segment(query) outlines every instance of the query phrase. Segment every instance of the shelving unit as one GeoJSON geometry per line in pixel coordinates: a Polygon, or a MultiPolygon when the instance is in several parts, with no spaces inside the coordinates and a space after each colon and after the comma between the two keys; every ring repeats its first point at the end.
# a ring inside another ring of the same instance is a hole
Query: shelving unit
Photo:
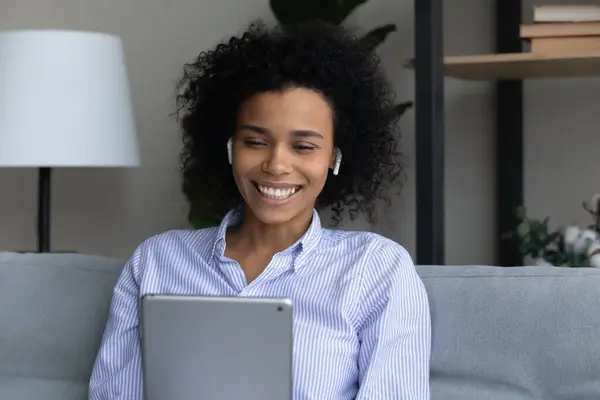
{"type": "Polygon", "coordinates": [[[522,263],[517,241],[501,240],[501,234],[515,228],[518,222],[515,213],[516,208],[523,203],[523,104],[522,79],[532,77],[569,76],[591,74],[597,75],[600,70],[600,54],[554,58],[523,54],[520,33],[522,0],[496,0],[495,24],[496,44],[496,55],[444,57],[443,44],[443,0],[415,0],[414,7],[415,29],[415,59],[409,65],[415,69],[416,153],[417,247],[416,262],[421,265],[434,264],[445,265],[444,244],[445,223],[444,208],[444,76],[451,76],[464,79],[496,80],[496,122],[496,184],[497,266],[518,265],[522,263]]]}
{"type": "Polygon", "coordinates": [[[406,64],[415,70],[416,90],[416,125],[417,252],[416,263],[444,265],[444,139],[444,77],[451,77],[468,80],[495,81],[495,109],[496,216],[496,238],[497,266],[522,265],[517,241],[500,239],[503,234],[516,228],[518,221],[514,211],[524,202],[523,175],[523,99],[522,80],[527,79],[600,76],[600,52],[575,53],[559,55],[545,55],[522,52],[522,40],[520,36],[522,17],[522,0],[496,0],[495,24],[496,54],[444,57],[443,44],[443,0],[415,0],[415,58],[406,64]]]}
{"type": "MultiPolygon", "coordinates": [[[[526,53],[517,53],[474,55],[443,57],[444,76],[468,80],[479,80],[483,81],[540,78],[550,78],[584,76],[600,76],[600,52],[587,52],[580,54],[576,53],[557,55],[526,53]]],[[[414,68],[414,60],[405,64],[409,68],[414,68]]]]}
{"type": "Polygon", "coordinates": [[[417,222],[416,263],[423,265],[444,264],[444,104],[443,41],[443,0],[414,0],[415,29],[415,104],[416,188],[417,222]]]}

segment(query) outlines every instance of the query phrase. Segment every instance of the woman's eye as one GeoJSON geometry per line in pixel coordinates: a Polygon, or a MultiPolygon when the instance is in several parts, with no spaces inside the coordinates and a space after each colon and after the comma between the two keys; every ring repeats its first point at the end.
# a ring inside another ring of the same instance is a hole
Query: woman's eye
{"type": "Polygon", "coordinates": [[[297,145],[293,148],[295,148],[295,150],[302,152],[310,152],[315,150],[315,146],[303,145],[297,145]]]}
{"type": "Polygon", "coordinates": [[[265,145],[265,143],[261,141],[255,140],[245,140],[244,143],[246,146],[251,147],[261,147],[265,145]]]}

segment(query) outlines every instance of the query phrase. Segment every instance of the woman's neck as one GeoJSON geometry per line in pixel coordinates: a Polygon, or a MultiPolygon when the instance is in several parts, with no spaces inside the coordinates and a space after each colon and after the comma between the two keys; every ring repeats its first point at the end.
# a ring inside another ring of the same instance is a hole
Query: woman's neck
{"type": "Polygon", "coordinates": [[[249,209],[245,209],[243,215],[243,222],[238,230],[230,236],[232,243],[228,243],[228,247],[235,247],[238,251],[249,252],[254,252],[273,255],[286,249],[302,237],[309,227],[312,221],[312,209],[307,210],[286,223],[276,225],[266,224],[256,218],[249,209]]]}

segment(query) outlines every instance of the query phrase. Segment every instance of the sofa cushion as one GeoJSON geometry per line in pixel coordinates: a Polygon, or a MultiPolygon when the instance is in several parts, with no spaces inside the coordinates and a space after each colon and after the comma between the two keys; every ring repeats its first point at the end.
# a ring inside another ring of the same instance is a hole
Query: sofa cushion
{"type": "Polygon", "coordinates": [[[94,256],[73,254],[30,254],[0,253],[0,368],[0,398],[19,398],[19,393],[31,400],[52,398],[29,396],[39,388],[65,394],[61,399],[68,399],[71,393],[82,385],[87,385],[105,325],[114,286],[123,266],[123,261],[94,256]],[[19,382],[28,382],[24,392],[18,392],[19,382]],[[14,381],[10,384],[5,380],[10,377],[14,381]]]}
{"type": "Polygon", "coordinates": [[[34,378],[12,377],[4,377],[0,376],[0,399],[5,400],[84,400],[88,398],[88,387],[87,383],[56,380],[34,378]]]}
{"type": "Polygon", "coordinates": [[[432,344],[431,381],[432,399],[457,400],[475,399],[480,400],[523,400],[542,399],[547,400],[600,399],[600,285],[600,270],[584,268],[528,267],[487,267],[419,266],[418,271],[427,289],[432,313],[432,344]]]}

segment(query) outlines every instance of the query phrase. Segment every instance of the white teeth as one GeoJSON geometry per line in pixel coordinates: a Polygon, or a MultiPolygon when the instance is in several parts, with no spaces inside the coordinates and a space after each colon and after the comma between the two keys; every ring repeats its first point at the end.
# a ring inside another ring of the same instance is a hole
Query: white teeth
{"type": "Polygon", "coordinates": [[[259,185],[258,186],[259,190],[263,196],[277,200],[283,200],[291,196],[297,191],[297,187],[285,188],[275,188],[259,185]]]}

